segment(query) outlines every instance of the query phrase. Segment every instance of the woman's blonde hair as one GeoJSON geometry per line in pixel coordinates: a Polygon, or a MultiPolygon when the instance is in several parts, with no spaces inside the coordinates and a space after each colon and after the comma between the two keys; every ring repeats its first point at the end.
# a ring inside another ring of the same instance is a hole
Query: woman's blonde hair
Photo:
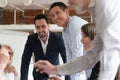
{"type": "Polygon", "coordinates": [[[10,65],[12,63],[13,55],[13,51],[11,47],[8,45],[5,44],[1,45],[1,46],[7,49],[10,56],[9,63],[10,65]]]}

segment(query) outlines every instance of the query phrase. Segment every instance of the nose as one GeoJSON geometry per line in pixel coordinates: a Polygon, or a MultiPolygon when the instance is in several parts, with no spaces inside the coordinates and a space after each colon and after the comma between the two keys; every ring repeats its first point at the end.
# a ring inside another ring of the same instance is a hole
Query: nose
{"type": "Polygon", "coordinates": [[[42,27],[40,27],[36,29],[38,30],[36,31],[42,32],[43,31],[42,27]]]}

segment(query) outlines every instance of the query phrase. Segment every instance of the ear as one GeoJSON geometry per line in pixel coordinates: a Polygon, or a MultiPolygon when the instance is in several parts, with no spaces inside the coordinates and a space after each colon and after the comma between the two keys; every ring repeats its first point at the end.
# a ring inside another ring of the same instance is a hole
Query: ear
{"type": "Polygon", "coordinates": [[[69,9],[67,7],[65,10],[66,15],[69,15],[69,9]]]}

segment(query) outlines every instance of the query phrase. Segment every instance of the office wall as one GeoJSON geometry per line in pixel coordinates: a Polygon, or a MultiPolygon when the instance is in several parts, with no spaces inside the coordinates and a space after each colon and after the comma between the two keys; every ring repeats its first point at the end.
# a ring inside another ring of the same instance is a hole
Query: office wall
{"type": "MultiPolygon", "coordinates": [[[[18,11],[17,9],[16,16],[16,24],[33,24],[33,20],[35,15],[42,13],[43,13],[43,10],[34,10],[28,9],[30,10],[24,10],[24,12],[18,11]]],[[[9,9],[11,10],[6,9],[5,8],[2,12],[3,17],[1,18],[3,18],[1,22],[1,24],[14,24],[14,9],[9,9]]],[[[76,15],[88,21],[89,22],[91,22],[91,18],[88,12],[87,12],[83,14],[79,14],[75,13],[75,11],[74,10],[70,10],[70,15],[73,16],[71,15],[76,15]]],[[[52,20],[50,19],[52,18],[49,18],[49,22],[52,24],[53,24],[52,20]]],[[[45,11],[45,13],[48,17],[48,11],[45,11]]]]}

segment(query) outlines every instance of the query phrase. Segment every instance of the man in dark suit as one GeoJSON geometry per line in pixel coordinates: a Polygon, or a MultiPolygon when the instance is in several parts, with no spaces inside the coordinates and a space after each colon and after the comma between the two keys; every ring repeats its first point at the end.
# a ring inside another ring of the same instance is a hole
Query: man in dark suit
{"type": "MultiPolygon", "coordinates": [[[[35,15],[34,22],[36,30],[37,33],[35,33],[31,35],[29,35],[25,46],[24,52],[22,56],[21,71],[21,75],[20,80],[28,80],[28,73],[30,61],[32,54],[32,52],[33,54],[34,52],[35,62],[39,60],[47,60],[51,62],[52,64],[57,65],[59,64],[59,53],[60,53],[64,63],[66,62],[66,55],[64,43],[62,38],[54,33],[50,31],[49,30],[49,25],[47,17],[44,14],[40,14],[36,16],[35,15]]],[[[47,80],[49,76],[48,74],[44,73],[36,72],[34,68],[33,73],[34,80],[47,80]]]]}

